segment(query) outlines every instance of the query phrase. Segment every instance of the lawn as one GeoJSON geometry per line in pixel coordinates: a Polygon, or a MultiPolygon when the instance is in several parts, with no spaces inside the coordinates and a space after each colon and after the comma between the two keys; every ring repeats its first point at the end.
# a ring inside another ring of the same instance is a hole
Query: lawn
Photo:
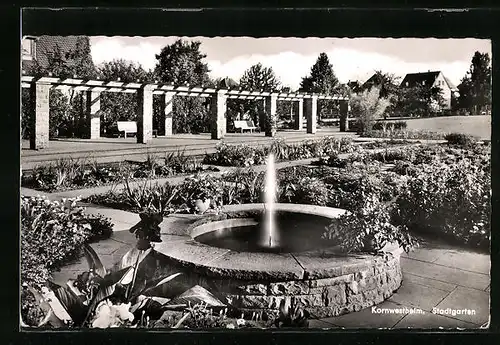
{"type": "Polygon", "coordinates": [[[491,139],[491,115],[477,115],[475,116],[455,116],[430,118],[404,119],[407,123],[407,129],[412,130],[419,130],[435,132],[445,132],[452,133],[454,132],[467,134],[479,137],[481,139],[491,139]]]}

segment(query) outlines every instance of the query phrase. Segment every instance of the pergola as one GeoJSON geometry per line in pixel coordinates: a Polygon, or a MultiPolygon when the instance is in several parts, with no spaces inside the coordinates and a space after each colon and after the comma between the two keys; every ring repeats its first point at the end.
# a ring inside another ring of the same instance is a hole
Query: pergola
{"type": "MultiPolygon", "coordinates": [[[[128,83],[116,81],[88,80],[73,78],[42,77],[22,76],[21,83],[22,88],[30,88],[31,94],[32,129],[29,148],[37,150],[48,147],[49,139],[49,94],[51,89],[68,89],[80,92],[85,92],[85,108],[86,120],[90,128],[87,138],[96,139],[100,137],[100,92],[138,93],[139,110],[137,120],[137,142],[146,144],[153,140],[153,95],[163,95],[164,109],[161,119],[165,126],[165,136],[172,136],[172,100],[174,96],[185,96],[210,98],[211,127],[211,139],[223,139],[226,133],[226,105],[228,99],[264,100],[266,112],[275,118],[278,100],[297,102],[299,111],[295,114],[295,129],[299,130],[303,128],[303,118],[307,120],[307,133],[316,134],[317,114],[317,101],[321,99],[336,100],[340,102],[340,131],[347,130],[348,97],[306,93],[250,91],[240,89],[201,87],[203,86],[175,85],[167,83],[128,83]]],[[[265,132],[269,136],[273,134],[265,132]]]]}

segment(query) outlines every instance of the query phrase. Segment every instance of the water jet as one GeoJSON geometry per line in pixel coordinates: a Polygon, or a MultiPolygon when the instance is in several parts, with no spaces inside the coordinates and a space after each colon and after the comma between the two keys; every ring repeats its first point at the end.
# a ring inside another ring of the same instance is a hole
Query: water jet
{"type": "Polygon", "coordinates": [[[264,203],[229,205],[224,206],[223,213],[217,216],[192,216],[191,225],[186,225],[186,218],[167,217],[162,224],[162,242],[154,248],[165,258],[165,269],[184,270],[186,278],[204,287],[224,299],[234,307],[245,310],[278,309],[281,301],[286,298],[292,298],[318,317],[335,316],[375,305],[390,297],[402,282],[400,262],[401,250],[397,245],[387,249],[387,255],[374,255],[365,253],[347,254],[340,252],[337,245],[321,238],[326,225],[346,212],[346,210],[312,205],[280,203],[276,202],[277,187],[273,155],[268,158],[264,189],[264,203]]]}

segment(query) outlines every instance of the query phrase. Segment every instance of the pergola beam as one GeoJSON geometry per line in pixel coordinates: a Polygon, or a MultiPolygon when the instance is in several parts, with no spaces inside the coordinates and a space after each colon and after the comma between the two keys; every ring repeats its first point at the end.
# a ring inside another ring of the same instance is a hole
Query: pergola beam
{"type": "MultiPolygon", "coordinates": [[[[199,96],[202,94],[208,94],[213,95],[217,93],[219,89],[196,86],[182,85],[176,86],[172,84],[142,83],[133,83],[116,81],[88,80],[73,78],[68,78],[64,79],[53,77],[44,77],[37,79],[32,76],[22,76],[20,85],[24,88],[29,88],[34,81],[43,82],[59,89],[63,89],[67,86],[73,90],[87,91],[92,90],[110,92],[117,92],[136,93],[138,89],[146,85],[153,90],[153,94],[163,94],[166,92],[175,92],[175,94],[185,96],[199,96]]],[[[318,99],[333,100],[348,100],[348,97],[337,95],[334,96],[328,95],[301,93],[289,92],[291,93],[281,92],[277,94],[277,100],[292,101],[297,101],[301,99],[306,99],[314,97],[318,99]]],[[[273,93],[265,91],[259,91],[224,89],[223,89],[229,98],[245,99],[249,96],[254,96],[258,99],[271,96],[273,93]]]]}
{"type": "MultiPolygon", "coordinates": [[[[227,99],[252,100],[264,100],[266,112],[274,119],[277,111],[277,101],[283,101],[298,102],[299,110],[296,116],[296,129],[302,129],[303,120],[307,120],[307,132],[312,134],[316,132],[317,100],[335,100],[341,102],[341,131],[347,130],[348,104],[349,97],[340,95],[328,95],[311,93],[291,92],[272,92],[261,90],[253,90],[214,88],[201,85],[192,86],[188,84],[180,85],[175,85],[171,83],[150,83],[95,80],[90,80],[75,78],[58,78],[50,75],[46,77],[21,76],[21,88],[30,88],[33,99],[30,106],[34,115],[32,123],[34,130],[31,140],[31,148],[38,149],[48,146],[48,127],[49,115],[48,96],[50,89],[69,90],[85,92],[87,101],[86,118],[90,127],[89,138],[98,138],[100,131],[100,104],[99,95],[103,92],[125,93],[138,94],[139,110],[137,122],[137,141],[146,144],[152,140],[153,112],[153,95],[161,95],[164,102],[161,119],[163,135],[168,136],[172,135],[172,120],[173,96],[202,97],[209,98],[211,107],[211,125],[212,139],[222,139],[226,133],[227,99]]],[[[266,136],[274,136],[275,127],[273,123],[270,128],[266,128],[266,136]]]]}

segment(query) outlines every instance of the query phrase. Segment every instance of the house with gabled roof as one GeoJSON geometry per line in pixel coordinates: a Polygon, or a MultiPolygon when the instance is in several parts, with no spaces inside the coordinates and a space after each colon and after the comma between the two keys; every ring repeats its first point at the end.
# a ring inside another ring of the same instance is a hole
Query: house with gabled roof
{"type": "Polygon", "coordinates": [[[47,67],[49,63],[49,55],[53,52],[56,47],[59,47],[63,53],[67,53],[75,49],[78,43],[83,44],[88,44],[88,41],[85,36],[51,36],[44,35],[40,36],[24,36],[22,40],[22,51],[21,55],[22,61],[22,70],[25,71],[38,62],[42,67],[47,67]]]}
{"type": "Polygon", "coordinates": [[[441,71],[427,71],[429,72],[415,73],[410,73],[405,76],[400,85],[400,87],[411,87],[422,86],[430,88],[437,87],[441,88],[443,97],[445,102],[442,108],[448,110],[452,108],[456,99],[459,95],[458,92],[458,88],[447,78],[444,75],[441,71]]]}

